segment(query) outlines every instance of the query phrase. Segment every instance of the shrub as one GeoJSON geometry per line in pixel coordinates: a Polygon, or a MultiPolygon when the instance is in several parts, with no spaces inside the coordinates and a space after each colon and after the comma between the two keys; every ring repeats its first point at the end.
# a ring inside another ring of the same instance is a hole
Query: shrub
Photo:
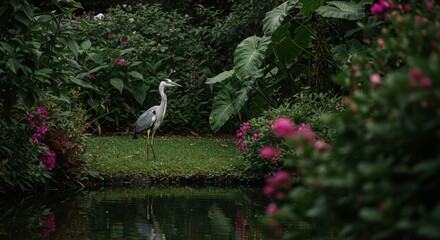
{"type": "Polygon", "coordinates": [[[169,91],[169,105],[167,113],[172,116],[166,118],[162,130],[170,131],[183,130],[188,128],[206,132],[210,103],[210,91],[208,86],[201,83],[206,79],[205,74],[210,72],[210,66],[215,64],[216,59],[213,50],[202,41],[201,33],[204,29],[195,27],[190,24],[191,17],[175,12],[166,12],[158,5],[149,5],[127,6],[109,9],[101,19],[91,15],[84,15],[76,17],[85,27],[83,36],[78,36],[81,51],[79,54],[81,67],[77,76],[83,83],[83,87],[88,91],[80,96],[83,103],[91,109],[88,113],[88,120],[96,127],[103,128],[103,131],[128,130],[140,114],[151,106],[159,103],[158,84],[165,77],[176,79],[185,87],[174,92],[169,91]],[[165,124],[170,120],[174,124],[165,124]]]}
{"type": "MultiPolygon", "coordinates": [[[[440,154],[438,144],[440,140],[440,119],[439,115],[440,87],[438,80],[440,76],[439,61],[439,30],[440,11],[433,1],[413,1],[408,5],[395,3],[391,1],[380,1],[371,8],[374,15],[384,21],[382,28],[382,36],[372,40],[373,44],[367,51],[353,58],[352,70],[342,73],[335,79],[352,91],[351,97],[346,98],[347,110],[332,118],[330,122],[336,129],[338,134],[333,144],[333,150],[331,155],[313,148],[310,143],[300,155],[290,154],[285,156],[286,165],[295,177],[292,181],[295,185],[285,199],[277,200],[277,206],[271,205],[272,225],[280,231],[276,221],[281,220],[295,221],[304,221],[311,225],[309,232],[292,231],[284,235],[285,239],[295,239],[303,237],[331,238],[336,239],[439,239],[440,233],[437,227],[440,223],[440,203],[434,193],[439,191],[440,154]]],[[[298,149],[298,143],[294,143],[289,148],[298,149]]]]}
{"type": "Polygon", "coordinates": [[[289,119],[297,123],[307,123],[316,133],[317,137],[326,141],[332,141],[335,135],[335,131],[324,120],[325,114],[334,113],[340,110],[340,97],[333,97],[329,94],[305,93],[301,93],[295,95],[285,103],[278,108],[273,108],[263,113],[261,117],[251,119],[247,122],[243,123],[237,133],[237,145],[240,156],[245,162],[247,171],[256,176],[260,177],[272,172],[283,167],[283,163],[278,161],[282,154],[278,154],[269,160],[261,156],[261,148],[269,145],[278,151],[287,151],[288,149],[283,145],[281,140],[272,133],[272,127],[275,120],[281,117],[289,119]]]}

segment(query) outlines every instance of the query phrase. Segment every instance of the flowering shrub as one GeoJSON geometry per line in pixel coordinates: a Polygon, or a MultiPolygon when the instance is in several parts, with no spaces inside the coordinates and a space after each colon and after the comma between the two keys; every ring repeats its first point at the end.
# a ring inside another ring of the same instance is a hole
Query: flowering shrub
{"type": "Polygon", "coordinates": [[[440,98],[440,69],[439,52],[440,14],[439,7],[432,1],[411,1],[409,5],[380,0],[372,6],[371,11],[374,16],[384,21],[381,27],[381,36],[372,39],[370,48],[352,59],[352,68],[340,74],[334,79],[352,93],[344,99],[345,110],[330,118],[330,122],[336,129],[338,134],[331,145],[317,141],[304,143],[287,139],[283,139],[292,151],[285,152],[284,157],[288,171],[294,174],[292,189],[282,201],[278,200],[268,207],[271,224],[276,231],[284,233],[284,239],[323,238],[346,239],[440,239],[440,232],[437,227],[440,223],[440,206],[438,197],[432,193],[440,191],[439,179],[440,163],[440,154],[438,144],[440,140],[440,110],[439,106],[440,98]],[[282,222],[307,222],[311,228],[308,232],[292,231],[286,232],[282,222]]]}
{"type": "Polygon", "coordinates": [[[44,107],[38,107],[35,113],[29,113],[28,116],[29,120],[29,124],[31,128],[34,132],[31,137],[37,145],[40,145],[41,151],[40,155],[37,160],[44,165],[46,169],[50,170],[54,169],[56,156],[54,152],[46,145],[42,142],[45,140],[45,136],[48,130],[47,129],[46,121],[47,119],[47,109],[44,107]]]}
{"type": "Polygon", "coordinates": [[[329,127],[324,121],[324,114],[335,113],[333,112],[343,111],[341,105],[339,98],[324,94],[297,94],[288,102],[276,109],[272,109],[263,113],[261,117],[252,119],[242,124],[236,134],[237,140],[236,144],[241,157],[245,162],[247,171],[253,176],[260,178],[281,168],[285,165],[281,160],[283,151],[288,151],[287,146],[283,144],[279,137],[289,136],[293,133],[297,134],[301,132],[307,133],[308,138],[312,139],[316,136],[330,142],[334,136],[334,130],[329,127]],[[308,123],[311,125],[305,124],[300,124],[297,126],[290,125],[290,119],[299,123],[308,123]],[[281,120],[274,121],[281,116],[281,120]]]}

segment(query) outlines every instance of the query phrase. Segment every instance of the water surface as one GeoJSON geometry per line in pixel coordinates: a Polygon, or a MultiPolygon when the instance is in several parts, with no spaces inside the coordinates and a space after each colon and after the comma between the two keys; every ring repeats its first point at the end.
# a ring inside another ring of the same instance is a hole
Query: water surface
{"type": "Polygon", "coordinates": [[[133,239],[144,239],[191,240],[212,239],[216,240],[253,239],[268,240],[275,239],[265,233],[265,226],[261,223],[260,218],[264,213],[266,201],[262,196],[259,189],[175,188],[151,188],[133,189],[121,188],[119,189],[102,189],[98,191],[85,191],[74,193],[52,192],[43,196],[33,196],[29,197],[17,196],[0,200],[0,239],[133,239]]]}

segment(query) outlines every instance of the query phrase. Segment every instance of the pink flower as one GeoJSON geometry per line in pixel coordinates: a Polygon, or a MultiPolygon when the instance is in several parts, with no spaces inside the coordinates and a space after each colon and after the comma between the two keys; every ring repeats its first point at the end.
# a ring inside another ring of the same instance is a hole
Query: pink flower
{"type": "Polygon", "coordinates": [[[47,109],[44,107],[41,107],[37,108],[37,113],[40,114],[46,114],[47,113],[47,109]]]}
{"type": "Polygon", "coordinates": [[[107,39],[110,39],[108,40],[113,39],[114,35],[114,33],[108,33],[107,35],[107,39]]]}
{"type": "Polygon", "coordinates": [[[122,3],[122,8],[124,8],[124,10],[127,6],[128,5],[124,3],[123,5],[122,3]]]}
{"type": "Polygon", "coordinates": [[[86,78],[89,80],[91,80],[95,78],[93,74],[89,74],[85,76],[87,77],[86,78]]]}
{"type": "Polygon", "coordinates": [[[311,129],[309,125],[303,123],[299,126],[294,135],[297,137],[303,136],[308,141],[313,141],[315,138],[315,134],[312,129],[311,129]]]}
{"type": "Polygon", "coordinates": [[[127,66],[128,64],[128,60],[125,60],[118,57],[116,57],[115,61],[116,59],[116,64],[119,65],[127,66]]]}
{"type": "Polygon", "coordinates": [[[336,109],[340,109],[341,108],[341,104],[340,103],[336,103],[335,107],[336,109]]]}
{"type": "Polygon", "coordinates": [[[382,19],[386,17],[388,13],[394,6],[393,2],[391,1],[388,2],[387,0],[379,0],[376,4],[372,5],[371,9],[370,9],[373,15],[378,19],[382,19]]]}
{"type": "Polygon", "coordinates": [[[275,123],[273,126],[273,131],[276,136],[284,138],[288,138],[293,136],[294,132],[294,125],[289,119],[285,118],[279,118],[275,123]]]}
{"type": "Polygon", "coordinates": [[[330,145],[324,141],[322,140],[317,140],[314,145],[315,150],[318,152],[327,152],[331,150],[331,145],[330,145]]]}
{"type": "Polygon", "coordinates": [[[410,80],[410,84],[411,86],[413,81],[417,81],[418,82],[420,87],[424,89],[427,89],[431,87],[431,79],[427,76],[422,73],[419,69],[412,69],[409,74],[410,80]]]}
{"type": "Polygon", "coordinates": [[[263,189],[263,193],[266,195],[271,196],[278,200],[283,200],[286,194],[292,187],[292,179],[293,179],[290,173],[290,172],[284,170],[280,170],[273,175],[267,178],[266,179],[266,184],[263,189]]]}
{"type": "Polygon", "coordinates": [[[353,65],[352,68],[353,76],[356,77],[358,76],[359,67],[357,65],[353,65]]]}
{"type": "Polygon", "coordinates": [[[370,77],[370,82],[374,84],[375,85],[379,84],[381,82],[381,78],[379,74],[372,74],[370,77]]]}
{"type": "Polygon", "coordinates": [[[46,145],[44,150],[41,152],[41,156],[38,159],[39,162],[43,163],[48,170],[52,170],[55,166],[55,160],[56,156],[54,152],[46,145]]]}
{"type": "Polygon", "coordinates": [[[41,233],[44,239],[48,239],[51,232],[54,232],[56,228],[55,221],[55,217],[53,213],[49,214],[51,215],[46,216],[48,217],[44,220],[42,231],[41,233]]]}
{"type": "Polygon", "coordinates": [[[434,8],[434,4],[433,1],[429,0],[431,1],[429,1],[426,3],[428,10],[432,10],[434,8]]]}
{"type": "Polygon", "coordinates": [[[257,133],[255,133],[252,138],[252,141],[255,141],[261,136],[257,133]]]}
{"type": "Polygon", "coordinates": [[[378,46],[381,48],[385,45],[385,43],[383,39],[382,38],[378,38],[377,41],[378,46]]]}
{"type": "Polygon", "coordinates": [[[267,206],[266,211],[266,215],[270,216],[274,216],[276,213],[278,209],[277,205],[275,203],[271,203],[267,206]]]}
{"type": "Polygon", "coordinates": [[[262,158],[271,159],[272,159],[279,156],[281,152],[281,150],[272,146],[264,146],[260,151],[260,155],[262,158]]]}
{"type": "Polygon", "coordinates": [[[123,39],[124,38],[120,38],[119,41],[122,46],[126,46],[128,43],[128,41],[123,39]]]}

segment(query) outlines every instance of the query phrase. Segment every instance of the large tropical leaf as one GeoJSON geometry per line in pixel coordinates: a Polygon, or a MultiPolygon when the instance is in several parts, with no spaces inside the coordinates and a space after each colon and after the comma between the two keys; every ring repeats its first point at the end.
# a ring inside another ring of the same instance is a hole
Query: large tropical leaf
{"type": "Polygon", "coordinates": [[[301,7],[300,13],[306,18],[307,18],[311,17],[315,10],[320,7],[324,4],[324,0],[299,0],[299,3],[302,4],[302,9],[301,7]]]}
{"type": "Polygon", "coordinates": [[[221,82],[233,76],[234,70],[228,70],[230,71],[225,71],[211,78],[208,78],[206,82],[206,84],[212,84],[216,83],[221,82]]]}
{"type": "Polygon", "coordinates": [[[209,118],[211,128],[215,132],[219,130],[229,119],[240,111],[248,99],[248,94],[250,87],[246,86],[238,91],[230,85],[227,85],[223,88],[222,88],[215,98],[212,107],[211,114],[209,118]]]}
{"type": "Polygon", "coordinates": [[[338,1],[331,1],[326,3],[329,5],[322,6],[317,9],[316,10],[317,13],[324,17],[330,18],[334,18],[350,20],[357,20],[361,19],[365,17],[364,9],[364,5],[361,3],[357,3],[338,1]]]}
{"type": "Polygon", "coordinates": [[[361,52],[364,48],[364,47],[359,41],[355,40],[350,40],[346,42],[346,43],[338,45],[332,48],[331,51],[335,60],[338,64],[338,67],[342,69],[346,67],[351,61],[352,56],[356,53],[361,52]]]}
{"type": "Polygon", "coordinates": [[[242,41],[237,47],[234,54],[234,70],[237,76],[240,80],[244,80],[258,73],[261,65],[265,58],[265,53],[267,49],[270,42],[270,37],[263,37],[251,36],[242,41]]]}
{"type": "Polygon", "coordinates": [[[291,1],[286,1],[274,9],[266,13],[265,17],[263,21],[263,31],[265,35],[270,36],[281,24],[284,19],[287,15],[289,11],[299,0],[289,0],[291,1]]]}

